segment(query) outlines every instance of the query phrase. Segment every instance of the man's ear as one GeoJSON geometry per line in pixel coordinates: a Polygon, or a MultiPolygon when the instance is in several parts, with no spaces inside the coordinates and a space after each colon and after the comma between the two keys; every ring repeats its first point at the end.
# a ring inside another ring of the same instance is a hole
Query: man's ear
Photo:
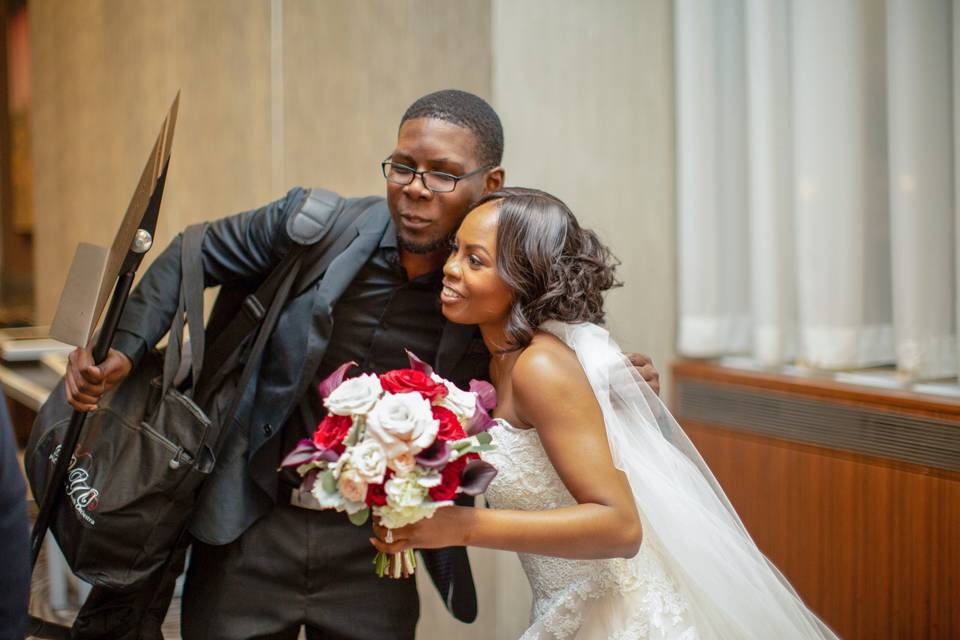
{"type": "Polygon", "coordinates": [[[489,171],[486,175],[485,189],[485,193],[490,193],[501,189],[505,183],[505,171],[502,166],[497,166],[489,171]]]}

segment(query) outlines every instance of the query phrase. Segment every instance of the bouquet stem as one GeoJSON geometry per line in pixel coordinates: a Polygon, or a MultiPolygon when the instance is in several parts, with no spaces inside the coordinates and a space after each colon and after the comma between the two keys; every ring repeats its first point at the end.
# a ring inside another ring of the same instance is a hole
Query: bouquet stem
{"type": "Polygon", "coordinates": [[[387,554],[383,552],[378,552],[374,560],[375,569],[377,576],[381,578],[386,577],[396,579],[407,578],[413,575],[417,564],[415,555],[413,550],[408,549],[402,552],[393,554],[387,554]]]}

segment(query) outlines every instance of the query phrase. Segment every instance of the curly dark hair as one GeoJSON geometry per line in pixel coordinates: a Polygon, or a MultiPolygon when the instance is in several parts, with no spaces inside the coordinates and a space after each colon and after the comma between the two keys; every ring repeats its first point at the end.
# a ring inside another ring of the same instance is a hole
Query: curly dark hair
{"type": "Polygon", "coordinates": [[[548,319],[571,323],[588,322],[602,324],[605,318],[603,292],[622,284],[614,276],[619,262],[594,231],[582,227],[564,202],[548,193],[534,189],[514,187],[490,193],[481,198],[475,206],[494,201],[499,211],[497,230],[497,269],[500,276],[513,291],[513,300],[507,320],[506,333],[510,343],[508,350],[517,350],[530,345],[535,329],[548,319]]]}
{"type": "Polygon", "coordinates": [[[473,94],[461,90],[447,89],[428,94],[415,101],[407,110],[401,119],[400,127],[409,119],[424,118],[439,119],[469,129],[477,140],[479,161],[484,165],[497,166],[502,160],[504,145],[504,137],[501,122],[495,110],[483,99],[473,94]]]}

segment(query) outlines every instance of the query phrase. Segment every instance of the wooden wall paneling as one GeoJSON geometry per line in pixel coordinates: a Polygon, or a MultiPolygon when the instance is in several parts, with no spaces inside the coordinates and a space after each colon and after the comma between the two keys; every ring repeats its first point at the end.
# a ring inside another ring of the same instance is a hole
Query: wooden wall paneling
{"type": "MultiPolygon", "coordinates": [[[[679,420],[717,477],[759,547],[782,570],[806,602],[845,638],[960,638],[960,520],[960,473],[756,434],[678,415],[679,420]]],[[[718,385],[736,386],[735,382],[763,386],[771,396],[822,393],[862,404],[872,397],[879,404],[920,415],[954,415],[957,403],[817,381],[798,381],[792,388],[793,394],[785,393],[788,380],[720,370],[714,373],[718,385]]],[[[687,377],[708,377],[711,365],[682,363],[673,371],[680,386],[687,377]]]]}

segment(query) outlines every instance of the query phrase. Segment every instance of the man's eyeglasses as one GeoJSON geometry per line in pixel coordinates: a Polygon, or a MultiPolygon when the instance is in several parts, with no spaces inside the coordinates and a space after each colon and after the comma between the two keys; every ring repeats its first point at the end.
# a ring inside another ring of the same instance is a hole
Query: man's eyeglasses
{"type": "Polygon", "coordinates": [[[489,169],[493,165],[486,165],[459,176],[439,171],[418,171],[414,168],[406,165],[386,160],[381,163],[383,174],[387,181],[400,185],[410,185],[416,176],[420,176],[425,187],[433,193],[446,193],[454,191],[459,181],[473,176],[489,169]]]}

